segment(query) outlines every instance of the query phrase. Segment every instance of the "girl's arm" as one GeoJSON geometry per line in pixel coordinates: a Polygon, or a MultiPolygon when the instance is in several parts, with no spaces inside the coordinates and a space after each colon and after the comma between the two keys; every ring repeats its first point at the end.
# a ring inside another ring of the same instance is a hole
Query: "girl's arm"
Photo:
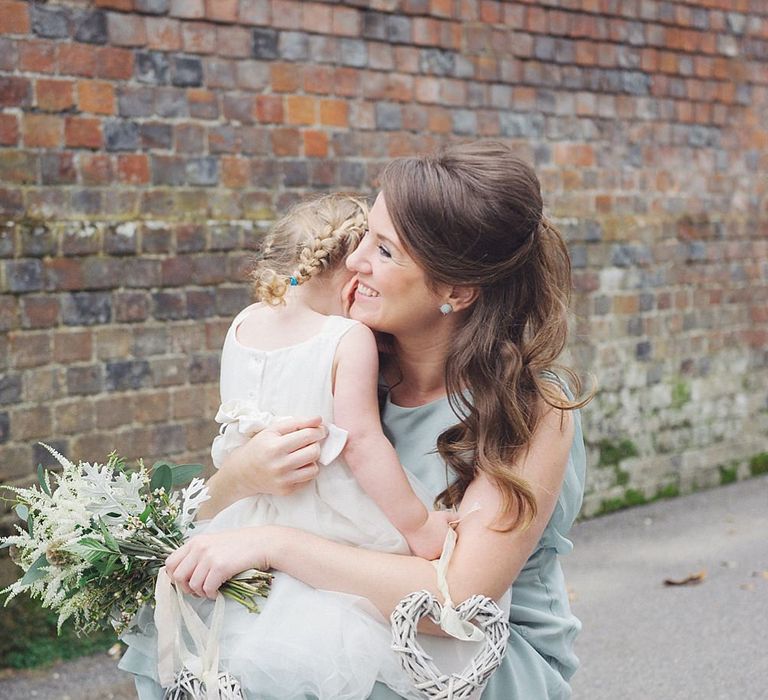
{"type": "Polygon", "coordinates": [[[338,346],[334,362],[334,422],[350,433],[342,455],[361,487],[377,504],[392,523],[404,535],[414,555],[430,559],[437,558],[440,554],[450,519],[456,516],[446,511],[438,512],[430,511],[415,494],[407,478],[394,449],[382,432],[377,396],[378,354],[375,338],[371,330],[363,324],[357,324],[344,335],[338,346]]]}
{"type": "MultiPolygon", "coordinates": [[[[248,567],[279,569],[315,588],[352,593],[369,599],[387,617],[402,598],[415,590],[426,589],[438,595],[435,570],[431,563],[417,557],[397,555],[356,548],[329,541],[302,531],[275,526],[267,526],[197,536],[168,558],[169,575],[187,592],[213,597],[223,581],[248,567]]],[[[452,598],[457,603],[478,592],[497,599],[509,588],[534,550],[554,510],[561,487],[573,437],[573,419],[571,413],[552,409],[541,402],[543,412],[528,451],[514,467],[529,481],[535,492],[538,508],[536,517],[528,528],[499,533],[496,515],[501,505],[501,494],[495,484],[481,475],[468,488],[459,511],[460,516],[479,504],[482,509],[467,516],[458,527],[458,541],[447,575],[452,598]]]]}

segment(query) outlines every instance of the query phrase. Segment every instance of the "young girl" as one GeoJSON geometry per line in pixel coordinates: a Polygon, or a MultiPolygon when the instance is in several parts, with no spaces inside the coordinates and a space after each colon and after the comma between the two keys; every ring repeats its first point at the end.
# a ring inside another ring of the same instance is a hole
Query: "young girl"
{"type": "MultiPolygon", "coordinates": [[[[378,358],[374,334],[364,325],[343,317],[343,288],[351,277],[343,262],[365,233],[367,210],[362,202],[344,195],[328,195],[297,205],[270,230],[262,259],[253,270],[254,290],[260,301],[237,314],[226,335],[221,360],[221,405],[216,418],[223,426],[211,449],[215,465],[241,457],[250,437],[282,415],[321,416],[330,433],[322,452],[316,478],[288,495],[259,495],[237,501],[198,529],[210,532],[270,523],[294,527],[351,545],[433,559],[439,556],[451,517],[448,511],[430,511],[416,494],[381,427],[377,396],[378,358]]],[[[367,697],[377,680],[385,683],[403,697],[419,698],[392,651],[389,624],[365,598],[313,589],[279,572],[259,615],[251,615],[238,605],[227,600],[219,640],[220,666],[239,679],[247,698],[317,698],[321,700],[354,700],[367,697]]],[[[154,631],[148,623],[144,634],[125,637],[130,647],[120,667],[157,680],[154,631]]],[[[141,698],[159,696],[159,686],[137,681],[141,698]]],[[[195,603],[201,617],[210,621],[210,603],[195,603]]],[[[179,566],[195,566],[187,558],[179,566]]]]}

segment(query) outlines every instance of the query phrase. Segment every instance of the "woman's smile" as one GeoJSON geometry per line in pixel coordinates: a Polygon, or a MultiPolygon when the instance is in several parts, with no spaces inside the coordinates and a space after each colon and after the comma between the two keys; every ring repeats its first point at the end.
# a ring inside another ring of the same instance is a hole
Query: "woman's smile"
{"type": "Polygon", "coordinates": [[[366,285],[362,282],[358,280],[357,293],[365,297],[371,298],[380,296],[378,292],[370,287],[366,285]]]}

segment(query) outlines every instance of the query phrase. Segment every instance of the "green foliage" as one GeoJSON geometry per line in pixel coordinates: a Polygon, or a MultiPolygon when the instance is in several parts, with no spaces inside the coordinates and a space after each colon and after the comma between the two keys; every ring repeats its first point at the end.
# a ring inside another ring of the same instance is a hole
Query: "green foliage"
{"type": "Polygon", "coordinates": [[[724,485],[736,482],[738,477],[737,472],[737,466],[735,465],[728,467],[720,464],[718,468],[720,473],[720,484],[724,485]]]}
{"type": "Polygon", "coordinates": [[[629,482],[630,476],[629,472],[622,470],[617,466],[615,467],[616,479],[616,484],[620,486],[624,486],[629,482]]]}
{"type": "Polygon", "coordinates": [[[685,381],[678,381],[672,386],[671,407],[676,409],[680,408],[691,400],[691,388],[685,381]]]}
{"type": "Polygon", "coordinates": [[[752,457],[749,462],[750,472],[752,476],[758,476],[768,474],[768,452],[761,452],[752,457]]]}
{"type": "Polygon", "coordinates": [[[9,668],[28,668],[52,664],[61,659],[70,659],[106,650],[115,642],[115,633],[107,630],[84,637],[77,636],[72,625],[65,623],[62,628],[61,636],[57,635],[57,614],[40,606],[39,602],[31,600],[27,595],[20,595],[10,601],[6,607],[0,607],[0,667],[9,668]]]}
{"type": "Polygon", "coordinates": [[[600,454],[598,464],[599,467],[617,465],[625,458],[637,456],[639,453],[635,444],[628,439],[624,439],[616,443],[606,439],[599,441],[599,445],[600,454]]]}

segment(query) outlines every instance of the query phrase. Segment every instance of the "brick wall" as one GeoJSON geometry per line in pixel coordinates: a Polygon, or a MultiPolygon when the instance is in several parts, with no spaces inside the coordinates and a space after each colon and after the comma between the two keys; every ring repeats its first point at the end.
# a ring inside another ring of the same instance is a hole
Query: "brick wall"
{"type": "Polygon", "coordinates": [[[45,439],[73,457],[98,458],[114,447],[130,456],[205,459],[213,428],[219,349],[227,323],[249,298],[241,279],[245,259],[258,247],[262,224],[288,203],[315,189],[374,190],[376,174],[389,157],[432,149],[444,140],[489,137],[507,140],[538,167],[550,213],[569,238],[575,269],[574,337],[569,353],[579,367],[595,372],[603,389],[585,416],[592,466],[586,513],[747,476],[765,469],[768,434],[768,213],[765,208],[768,149],[768,7],[763,0],[555,0],[508,2],[441,0],[302,2],[280,0],[108,0],[35,3],[0,1],[0,481],[26,480],[43,453],[33,443],[45,439]]]}

